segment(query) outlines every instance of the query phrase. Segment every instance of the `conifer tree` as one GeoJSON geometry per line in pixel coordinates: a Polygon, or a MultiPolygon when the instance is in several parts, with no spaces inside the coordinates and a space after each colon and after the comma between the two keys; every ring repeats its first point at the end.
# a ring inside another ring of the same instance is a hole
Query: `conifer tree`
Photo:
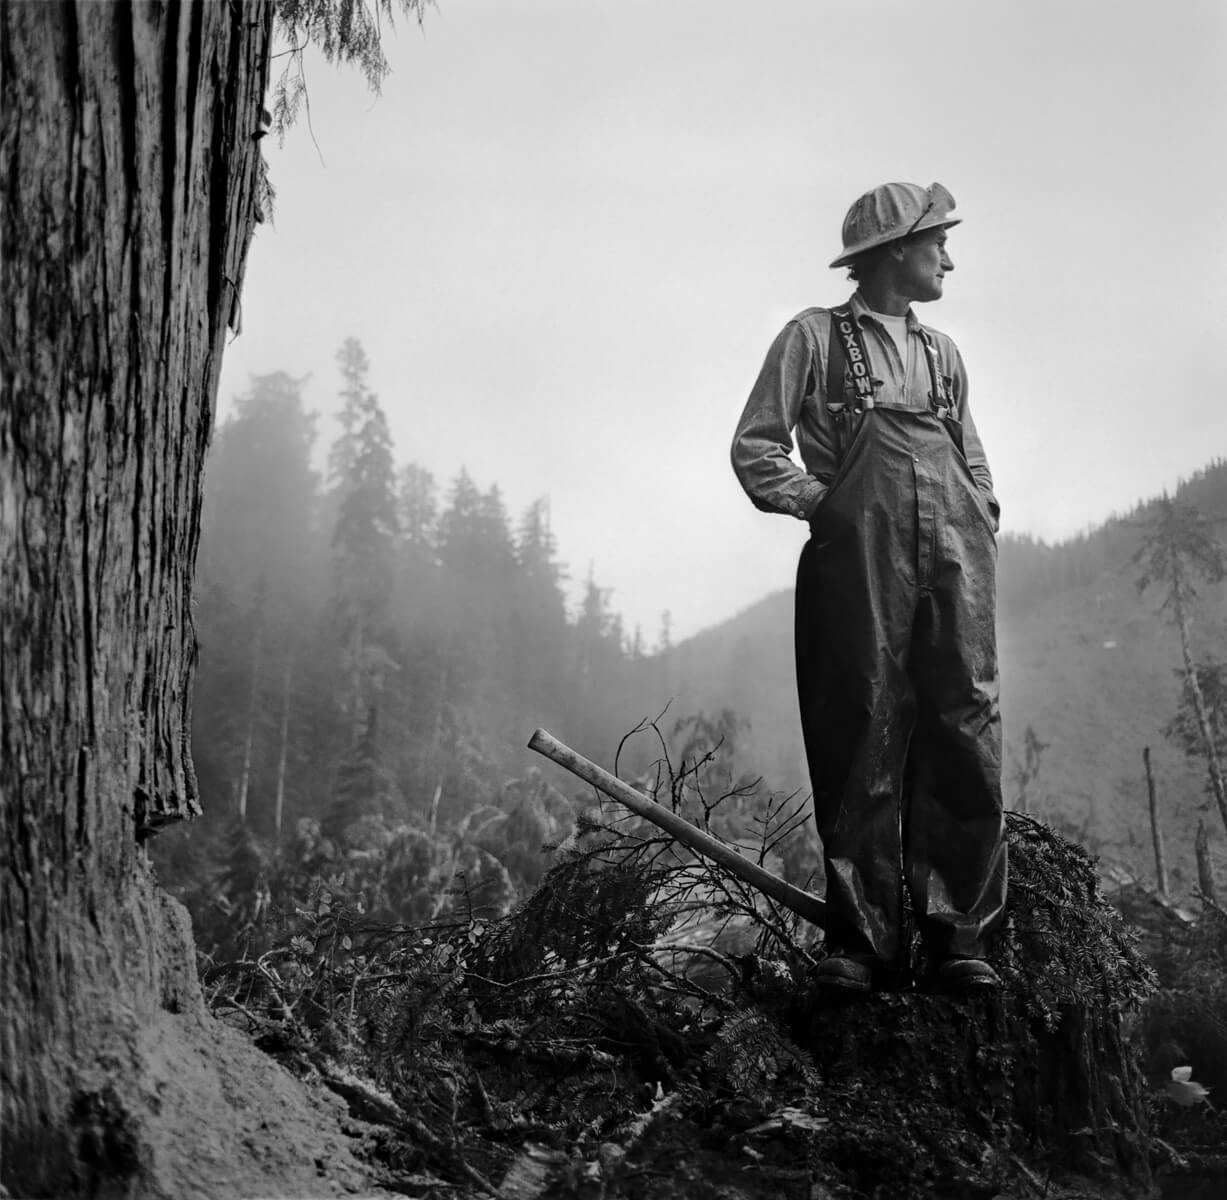
{"type": "Polygon", "coordinates": [[[661,617],[660,630],[654,656],[659,664],[659,683],[665,693],[670,693],[674,684],[672,620],[671,610],[664,610],[661,617]]]}
{"type": "Polygon", "coordinates": [[[1158,501],[1156,513],[1133,561],[1141,568],[1137,584],[1140,593],[1155,583],[1166,588],[1161,611],[1168,611],[1179,632],[1183,667],[1182,675],[1187,702],[1192,713],[1208,769],[1211,788],[1224,823],[1227,828],[1227,784],[1212,723],[1211,713],[1202,689],[1192,650],[1190,633],[1196,591],[1192,580],[1197,576],[1215,585],[1227,578],[1227,553],[1211,532],[1209,520],[1193,506],[1165,495],[1158,501]]]}
{"type": "Polygon", "coordinates": [[[612,692],[620,681],[625,654],[622,615],[612,610],[610,602],[612,590],[598,586],[590,569],[574,630],[574,637],[577,650],[576,665],[582,693],[586,688],[598,688],[612,698],[612,692]]]}
{"type": "MultiPolygon", "coordinates": [[[[1227,664],[1207,658],[1194,664],[1193,668],[1212,740],[1220,762],[1227,760],[1227,664]]],[[[1182,691],[1177,714],[1164,729],[1165,734],[1176,742],[1190,757],[1205,761],[1202,731],[1190,688],[1182,691]]]]}
{"type": "Polygon", "coordinates": [[[383,410],[367,382],[369,362],[358,339],[346,339],[337,356],[342,376],[340,434],[330,452],[329,465],[335,523],[332,540],[337,625],[349,677],[345,704],[354,741],[367,725],[372,699],[392,661],[386,647],[389,603],[395,580],[395,553],[398,529],[396,479],[391,437],[383,410]]]}
{"type": "Polygon", "coordinates": [[[467,470],[462,468],[451,487],[447,506],[439,519],[438,534],[438,549],[440,558],[445,567],[457,578],[470,578],[478,574],[480,559],[480,521],[481,495],[467,470]]]}
{"type": "Polygon", "coordinates": [[[220,428],[208,460],[199,577],[198,627],[204,654],[196,691],[197,726],[209,731],[196,748],[202,780],[227,792],[240,815],[277,826],[278,794],[284,809],[287,771],[298,762],[288,746],[295,727],[292,710],[297,699],[293,685],[308,630],[315,622],[314,604],[320,567],[317,523],[318,479],[311,462],[315,435],[314,416],[303,409],[303,380],[277,372],[252,378],[249,390],[235,401],[234,412],[220,428]]]}
{"type": "Polygon", "coordinates": [[[499,485],[494,484],[482,496],[479,503],[479,522],[483,571],[494,585],[504,590],[509,589],[516,564],[516,554],[508,517],[499,485]]]}
{"type": "Polygon", "coordinates": [[[495,485],[483,493],[478,488],[466,470],[462,469],[453,484],[448,505],[439,521],[439,557],[454,576],[470,585],[480,585],[486,588],[507,586],[510,582],[516,558],[515,549],[499,487],[495,485]]]}
{"type": "Polygon", "coordinates": [[[558,605],[560,610],[565,610],[565,600],[560,585],[565,575],[556,557],[557,551],[556,541],[550,524],[549,500],[543,497],[534,501],[523,513],[517,531],[515,553],[521,576],[529,585],[529,590],[541,601],[558,605]]]}
{"type": "Polygon", "coordinates": [[[438,507],[435,480],[432,473],[415,463],[409,462],[400,470],[399,479],[398,512],[401,536],[406,546],[416,554],[426,555],[433,554],[437,535],[438,507]]]}
{"type": "Polygon", "coordinates": [[[563,686],[567,637],[566,601],[563,586],[565,572],[556,556],[556,541],[550,525],[549,501],[540,497],[525,510],[518,525],[515,548],[517,571],[515,598],[516,628],[513,647],[517,653],[516,678],[517,692],[541,708],[555,701],[563,686]]]}
{"type": "Polygon", "coordinates": [[[603,661],[610,624],[609,593],[597,585],[591,565],[576,620],[574,633],[576,648],[576,670],[582,693],[589,681],[598,674],[603,661]]]}
{"type": "Polygon", "coordinates": [[[396,658],[399,668],[379,704],[389,729],[397,732],[388,762],[406,796],[424,810],[429,805],[423,794],[436,785],[430,765],[433,761],[446,675],[445,616],[448,610],[443,568],[438,555],[439,520],[437,491],[434,476],[416,462],[408,462],[398,472],[398,565],[396,587],[390,606],[396,658]]]}
{"type": "Polygon", "coordinates": [[[322,832],[331,839],[345,843],[354,841],[353,828],[365,818],[391,817],[399,805],[400,797],[394,782],[384,765],[378,739],[378,707],[372,703],[366,711],[363,728],[343,755],[333,778],[333,796],[322,823],[322,832]]]}

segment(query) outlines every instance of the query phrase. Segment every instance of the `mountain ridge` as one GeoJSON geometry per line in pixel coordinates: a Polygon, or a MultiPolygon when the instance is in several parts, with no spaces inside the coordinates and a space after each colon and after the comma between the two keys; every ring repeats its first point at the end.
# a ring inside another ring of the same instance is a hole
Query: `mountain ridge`
{"type": "MultiPolygon", "coordinates": [[[[1218,813],[1208,809],[1204,766],[1191,760],[1164,735],[1163,728],[1176,713],[1181,693],[1179,637],[1162,614],[1158,586],[1139,596],[1132,559],[1158,501],[1153,498],[1081,535],[1052,545],[1027,536],[1001,538],[998,623],[1006,749],[1004,769],[1007,801],[1016,800],[1027,729],[1043,744],[1039,773],[1030,786],[1030,809],[1110,861],[1148,878],[1152,858],[1142,753],[1150,746],[1175,889],[1189,890],[1195,879],[1192,848],[1198,817],[1204,817],[1216,844],[1223,845],[1218,813]]],[[[808,790],[794,690],[792,589],[780,589],[673,647],[670,679],[676,712],[733,710],[741,720],[737,756],[774,791],[808,790]]],[[[1200,584],[1193,633],[1195,658],[1227,659],[1227,585],[1200,584]]],[[[1216,522],[1227,522],[1227,460],[1218,459],[1178,486],[1174,495],[1216,522]]]]}

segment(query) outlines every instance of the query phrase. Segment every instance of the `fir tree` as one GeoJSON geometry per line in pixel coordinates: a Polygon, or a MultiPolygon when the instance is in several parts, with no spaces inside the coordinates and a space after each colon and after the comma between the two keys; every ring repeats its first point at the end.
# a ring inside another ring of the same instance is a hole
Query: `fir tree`
{"type": "MultiPolygon", "coordinates": [[[[1221,763],[1227,759],[1227,664],[1207,659],[1194,664],[1193,668],[1214,747],[1221,763]]],[[[1190,758],[1205,761],[1203,736],[1191,689],[1185,688],[1182,693],[1177,714],[1164,729],[1165,734],[1179,745],[1190,758]]]]}
{"type": "Polygon", "coordinates": [[[515,680],[518,694],[542,709],[554,702],[564,686],[567,634],[566,604],[563,585],[566,575],[556,556],[556,542],[551,528],[548,500],[542,498],[533,502],[521,517],[517,532],[515,550],[517,573],[514,607],[515,630],[513,647],[516,653],[515,680]]]}
{"type": "Polygon", "coordinates": [[[504,587],[510,585],[516,564],[516,552],[510,529],[508,517],[498,484],[491,486],[480,498],[478,509],[480,548],[479,553],[483,573],[491,582],[504,587]]]}
{"type": "Polygon", "coordinates": [[[453,484],[448,506],[439,521],[439,557],[454,577],[471,585],[504,588],[510,584],[516,560],[515,548],[500,490],[496,484],[483,494],[466,471],[462,469],[453,484]]]}
{"type": "Polygon", "coordinates": [[[354,828],[365,818],[384,819],[394,816],[400,805],[400,797],[394,782],[384,765],[378,737],[378,709],[371,703],[366,712],[364,726],[339,763],[334,776],[332,799],[321,826],[326,837],[346,845],[359,840],[354,828]]]}
{"type": "Polygon", "coordinates": [[[401,535],[405,545],[414,552],[424,555],[433,554],[437,535],[438,509],[435,480],[432,474],[417,464],[410,462],[401,469],[399,477],[398,515],[401,535]]]}
{"type": "Polygon", "coordinates": [[[530,592],[551,607],[556,605],[560,613],[565,611],[565,600],[561,586],[566,575],[556,557],[557,551],[556,540],[551,528],[549,502],[547,498],[539,498],[525,510],[518,525],[515,552],[520,574],[530,592]]]}
{"type": "Polygon", "coordinates": [[[1227,787],[1209,706],[1202,690],[1192,651],[1190,633],[1196,592],[1193,581],[1196,576],[1215,584],[1227,579],[1227,553],[1211,532],[1209,520],[1193,506],[1165,495],[1158,501],[1156,514],[1132,561],[1141,568],[1137,584],[1140,593],[1155,583],[1166,589],[1161,610],[1168,611],[1180,634],[1185,696],[1195,722],[1201,750],[1208,767],[1210,785],[1224,823],[1227,828],[1227,787]]]}
{"type": "Polygon", "coordinates": [[[369,364],[360,342],[352,338],[346,341],[337,355],[343,381],[340,434],[329,457],[335,524],[332,541],[337,620],[349,676],[346,703],[355,740],[366,724],[373,696],[392,661],[386,650],[388,608],[395,581],[395,554],[398,530],[396,477],[391,438],[384,412],[367,382],[369,364]]]}
{"type": "Polygon", "coordinates": [[[576,672],[582,686],[597,673],[605,656],[606,641],[610,626],[609,593],[597,585],[590,565],[574,630],[576,650],[576,672]]]}
{"type": "Polygon", "coordinates": [[[204,654],[196,692],[197,727],[210,731],[196,742],[197,768],[212,790],[231,795],[239,814],[265,826],[277,823],[277,796],[286,797],[287,775],[302,759],[292,748],[298,698],[292,685],[306,640],[302,632],[315,622],[314,600],[321,564],[317,546],[318,479],[311,463],[315,434],[315,417],[303,410],[303,380],[278,372],[253,378],[248,392],[236,399],[234,414],[220,427],[208,461],[199,575],[197,623],[204,654]]]}
{"type": "Polygon", "coordinates": [[[462,469],[452,484],[447,506],[440,518],[438,528],[438,549],[440,558],[446,568],[457,578],[470,578],[479,573],[480,555],[480,519],[481,495],[466,469],[462,469]]]}

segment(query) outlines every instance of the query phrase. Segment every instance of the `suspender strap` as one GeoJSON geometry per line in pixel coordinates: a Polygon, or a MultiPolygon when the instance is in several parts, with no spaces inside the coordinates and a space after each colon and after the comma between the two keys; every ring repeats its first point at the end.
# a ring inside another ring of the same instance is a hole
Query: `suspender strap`
{"type": "MultiPolygon", "coordinates": [[[[849,305],[831,309],[831,328],[827,362],[827,394],[825,399],[828,410],[839,419],[848,415],[850,410],[858,411],[873,409],[875,386],[862,331],[849,305]]],[[[917,330],[924,346],[931,386],[929,404],[931,411],[943,420],[955,419],[955,405],[948,377],[942,373],[938,351],[929,331],[922,326],[917,330]]]]}
{"type": "Polygon", "coordinates": [[[835,451],[837,464],[842,464],[852,439],[852,416],[855,405],[855,387],[849,382],[848,363],[844,341],[839,328],[841,310],[832,310],[826,372],[826,394],[820,398],[830,416],[835,436],[835,451]]]}
{"type": "Polygon", "coordinates": [[[827,359],[826,384],[827,394],[819,399],[824,400],[831,414],[841,414],[846,410],[845,377],[847,363],[835,316],[832,312],[827,359]]]}
{"type": "MultiPolygon", "coordinates": [[[[841,383],[850,375],[852,386],[846,398],[857,402],[858,407],[868,410],[874,407],[874,382],[862,333],[858,322],[848,306],[831,309],[831,345],[828,357],[828,392],[832,391],[837,382],[841,383]]],[[[828,394],[828,406],[834,399],[828,394]]]]}
{"type": "Polygon", "coordinates": [[[941,365],[936,347],[928,331],[921,326],[919,333],[925,348],[931,384],[929,403],[931,410],[942,419],[954,418],[954,404],[947,378],[941,371],[941,365]]]}

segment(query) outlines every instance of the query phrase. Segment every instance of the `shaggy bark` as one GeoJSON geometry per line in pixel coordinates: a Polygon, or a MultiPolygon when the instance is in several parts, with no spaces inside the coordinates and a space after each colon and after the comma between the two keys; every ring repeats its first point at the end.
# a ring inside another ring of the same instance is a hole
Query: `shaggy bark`
{"type": "Polygon", "coordinates": [[[200,811],[188,746],[191,680],[196,651],[189,596],[199,528],[200,481],[227,327],[235,316],[253,221],[259,157],[255,132],[267,79],[271,2],[102,4],[82,1],[0,5],[4,300],[0,319],[0,790],[5,868],[0,888],[4,948],[0,995],[0,1081],[3,1087],[3,1184],[18,1195],[96,1192],[102,1179],[136,1173],[139,1159],[113,1081],[124,1073],[131,1030],[157,1011],[199,1004],[187,917],[152,886],[138,841],[153,827],[200,811]]]}

